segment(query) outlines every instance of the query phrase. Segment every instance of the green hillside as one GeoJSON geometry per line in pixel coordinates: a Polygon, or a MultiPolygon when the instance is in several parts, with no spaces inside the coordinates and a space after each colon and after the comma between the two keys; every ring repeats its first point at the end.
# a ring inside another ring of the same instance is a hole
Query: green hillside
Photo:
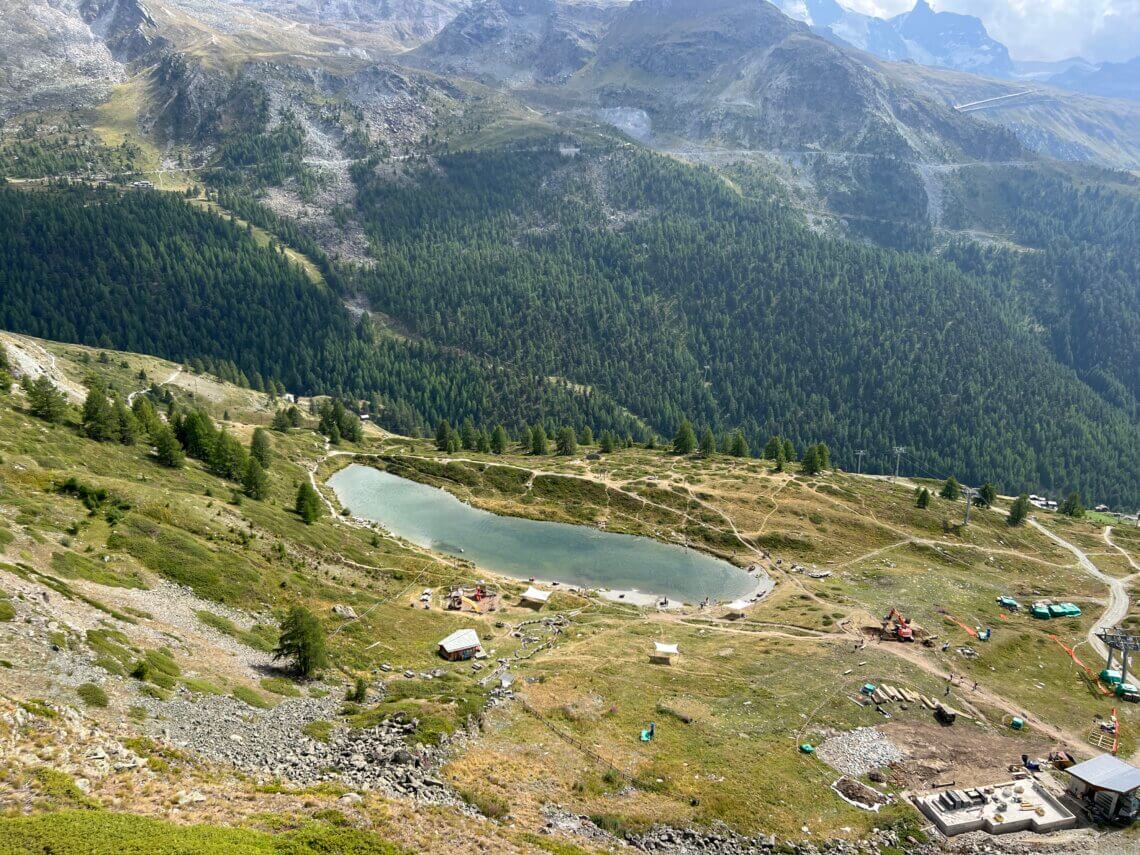
{"type": "Polygon", "coordinates": [[[741,427],[755,450],[773,433],[791,437],[800,447],[822,438],[835,450],[838,463],[852,467],[858,447],[879,455],[894,443],[908,446],[928,474],[956,473],[972,482],[995,479],[1005,490],[1075,488],[1110,502],[1133,501],[1137,461],[1124,450],[1138,446],[1140,430],[1127,409],[1105,402],[1025,326],[1020,301],[938,259],[823,238],[806,228],[763,179],[742,171],[736,177],[742,192],[708,170],[691,168],[648,153],[598,149],[570,159],[553,152],[481,152],[445,156],[397,181],[359,170],[359,210],[373,240],[377,266],[361,283],[377,307],[424,338],[545,375],[557,375],[600,389],[670,436],[684,416],[722,431],[741,427]]]}

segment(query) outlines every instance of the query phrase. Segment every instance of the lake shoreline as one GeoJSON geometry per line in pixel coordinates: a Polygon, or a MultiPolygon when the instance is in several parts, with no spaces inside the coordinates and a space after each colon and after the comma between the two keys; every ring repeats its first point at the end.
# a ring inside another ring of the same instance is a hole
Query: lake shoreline
{"type": "Polygon", "coordinates": [[[424,548],[471,563],[480,572],[523,583],[534,581],[554,591],[591,591],[606,600],[641,607],[675,609],[695,606],[707,597],[715,605],[743,598],[751,603],[763,598],[775,585],[770,576],[760,567],[744,568],[700,550],[639,535],[608,532],[590,526],[499,514],[469,504],[443,488],[396,475],[374,466],[356,463],[335,472],[326,482],[342,505],[360,522],[378,525],[396,536],[424,548]],[[607,574],[616,584],[606,584],[607,574]]]}

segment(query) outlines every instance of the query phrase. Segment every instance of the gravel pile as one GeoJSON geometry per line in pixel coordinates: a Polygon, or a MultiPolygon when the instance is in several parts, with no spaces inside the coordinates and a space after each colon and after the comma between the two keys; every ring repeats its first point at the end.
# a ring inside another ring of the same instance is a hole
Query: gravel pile
{"type": "Polygon", "coordinates": [[[905,754],[875,727],[863,727],[826,739],[816,752],[817,756],[826,763],[841,772],[857,777],[876,769],[904,759],[905,754]]]}

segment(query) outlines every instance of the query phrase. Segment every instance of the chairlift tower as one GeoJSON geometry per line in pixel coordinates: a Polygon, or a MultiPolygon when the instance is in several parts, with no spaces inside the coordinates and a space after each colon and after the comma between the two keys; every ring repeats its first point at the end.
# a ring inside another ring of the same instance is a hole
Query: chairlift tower
{"type": "Polygon", "coordinates": [[[969,525],[970,510],[974,497],[979,494],[979,490],[971,487],[963,487],[963,491],[966,501],[965,515],[963,525],[969,525]]]}
{"type": "Polygon", "coordinates": [[[906,452],[906,448],[902,446],[893,446],[893,452],[896,456],[896,464],[894,478],[898,479],[901,460],[901,456],[906,452]]]}
{"type": "Polygon", "coordinates": [[[1140,635],[1134,635],[1117,628],[1106,628],[1097,633],[1097,637],[1101,639],[1109,650],[1106,663],[1106,670],[1112,669],[1115,652],[1119,651],[1120,655],[1121,675],[1123,684],[1128,682],[1128,670],[1129,654],[1140,652],[1140,635]]]}
{"type": "Polygon", "coordinates": [[[857,474],[861,474],[861,470],[862,460],[867,450],[861,449],[856,452],[857,460],[857,474]]]}

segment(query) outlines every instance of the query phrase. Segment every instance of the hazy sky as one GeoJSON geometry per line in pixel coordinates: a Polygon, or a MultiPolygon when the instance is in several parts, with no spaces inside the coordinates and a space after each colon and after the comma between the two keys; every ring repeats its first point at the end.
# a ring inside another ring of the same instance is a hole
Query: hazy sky
{"type": "MultiPolygon", "coordinates": [[[[1140,55],[1140,0],[929,0],[934,9],[973,15],[981,19],[992,36],[1008,46],[1016,59],[1059,59],[1080,54],[1091,60],[1125,60],[1140,55]]],[[[840,4],[857,11],[886,17],[912,8],[915,0],[839,0],[840,4]]]]}

